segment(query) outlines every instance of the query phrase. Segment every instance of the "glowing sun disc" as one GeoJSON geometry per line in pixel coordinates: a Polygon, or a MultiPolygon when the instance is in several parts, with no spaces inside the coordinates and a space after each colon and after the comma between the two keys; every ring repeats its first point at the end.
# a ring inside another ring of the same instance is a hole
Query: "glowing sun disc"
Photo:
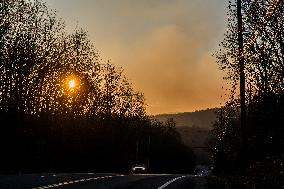
{"type": "Polygon", "coordinates": [[[74,88],[76,83],[75,84],[75,80],[73,79],[69,81],[69,88],[74,88]]]}

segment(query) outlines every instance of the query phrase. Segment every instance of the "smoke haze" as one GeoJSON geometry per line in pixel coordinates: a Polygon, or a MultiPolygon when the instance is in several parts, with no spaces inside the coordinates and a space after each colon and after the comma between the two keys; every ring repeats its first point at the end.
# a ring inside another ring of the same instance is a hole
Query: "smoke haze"
{"type": "Polygon", "coordinates": [[[70,30],[74,29],[77,25],[89,31],[90,38],[101,53],[104,59],[111,59],[114,64],[123,67],[127,76],[133,83],[136,89],[144,93],[148,104],[148,113],[153,114],[172,112],[183,112],[219,106],[222,101],[221,96],[223,92],[221,88],[223,84],[221,72],[218,69],[212,54],[221,40],[225,29],[226,13],[225,11],[227,3],[223,0],[159,0],[153,1],[139,0],[122,0],[118,1],[112,0],[87,0],[83,1],[69,0],[47,0],[50,7],[58,10],[59,16],[66,20],[67,25],[70,30]]]}

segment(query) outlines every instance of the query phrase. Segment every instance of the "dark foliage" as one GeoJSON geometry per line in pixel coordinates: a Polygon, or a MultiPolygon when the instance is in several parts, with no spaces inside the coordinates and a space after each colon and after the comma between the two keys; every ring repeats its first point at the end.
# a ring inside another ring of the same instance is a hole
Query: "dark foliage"
{"type": "Polygon", "coordinates": [[[123,70],[115,67],[109,61],[105,63],[100,59],[97,51],[88,39],[88,35],[84,30],[78,29],[72,34],[66,34],[64,27],[64,22],[57,18],[54,12],[48,9],[42,0],[5,0],[0,2],[0,143],[1,154],[0,159],[0,173],[37,172],[123,172],[128,173],[132,165],[138,161],[150,163],[149,171],[158,172],[190,172],[193,168],[193,156],[192,151],[183,145],[175,129],[175,124],[171,121],[164,123],[151,120],[145,113],[145,100],[143,94],[136,92],[123,74],[123,70]]]}
{"type": "Polygon", "coordinates": [[[217,113],[219,118],[215,124],[212,133],[215,138],[212,142],[212,150],[215,162],[215,174],[247,174],[250,184],[253,186],[262,179],[267,180],[266,185],[276,178],[275,182],[277,186],[281,183],[278,179],[283,178],[284,130],[284,94],[283,39],[284,35],[283,31],[283,10],[284,6],[283,1],[273,1],[261,0],[259,1],[242,1],[243,26],[244,30],[243,35],[245,43],[244,55],[245,59],[246,89],[246,109],[247,113],[246,128],[248,142],[247,149],[247,157],[241,156],[240,109],[240,105],[238,93],[239,71],[238,61],[239,57],[238,53],[236,1],[230,1],[228,15],[228,30],[222,43],[220,51],[216,53],[217,61],[220,67],[227,75],[226,79],[232,84],[230,99],[222,109],[217,113]],[[278,168],[274,170],[270,170],[269,166],[278,168]],[[245,158],[247,165],[241,164],[245,158]],[[240,169],[243,165],[246,169],[240,169]]]}

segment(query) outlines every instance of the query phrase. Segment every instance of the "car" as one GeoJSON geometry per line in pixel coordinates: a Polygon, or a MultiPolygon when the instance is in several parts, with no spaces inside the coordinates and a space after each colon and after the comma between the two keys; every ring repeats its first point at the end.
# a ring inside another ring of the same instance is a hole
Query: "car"
{"type": "Polygon", "coordinates": [[[131,169],[131,174],[143,174],[147,172],[147,168],[145,164],[135,164],[131,169]]]}

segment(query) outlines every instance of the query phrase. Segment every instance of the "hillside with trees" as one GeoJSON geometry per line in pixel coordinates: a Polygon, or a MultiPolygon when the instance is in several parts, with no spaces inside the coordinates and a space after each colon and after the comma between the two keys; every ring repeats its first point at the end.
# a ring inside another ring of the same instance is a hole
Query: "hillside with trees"
{"type": "Polygon", "coordinates": [[[162,114],[156,115],[153,117],[161,121],[165,121],[170,118],[173,118],[176,123],[177,127],[197,127],[202,128],[208,130],[210,130],[212,125],[216,120],[216,114],[215,114],[218,109],[219,108],[213,108],[211,109],[201,110],[193,112],[186,112],[171,114],[162,114]]]}
{"type": "Polygon", "coordinates": [[[187,112],[171,114],[162,114],[156,115],[153,117],[161,121],[165,121],[169,119],[173,119],[176,123],[177,130],[181,136],[181,138],[184,144],[190,147],[193,147],[193,151],[196,157],[196,164],[204,164],[210,166],[212,165],[212,160],[211,155],[208,149],[208,142],[212,139],[212,135],[210,131],[213,129],[213,123],[217,120],[217,116],[218,108],[213,108],[211,109],[201,110],[193,112],[187,112]]]}

